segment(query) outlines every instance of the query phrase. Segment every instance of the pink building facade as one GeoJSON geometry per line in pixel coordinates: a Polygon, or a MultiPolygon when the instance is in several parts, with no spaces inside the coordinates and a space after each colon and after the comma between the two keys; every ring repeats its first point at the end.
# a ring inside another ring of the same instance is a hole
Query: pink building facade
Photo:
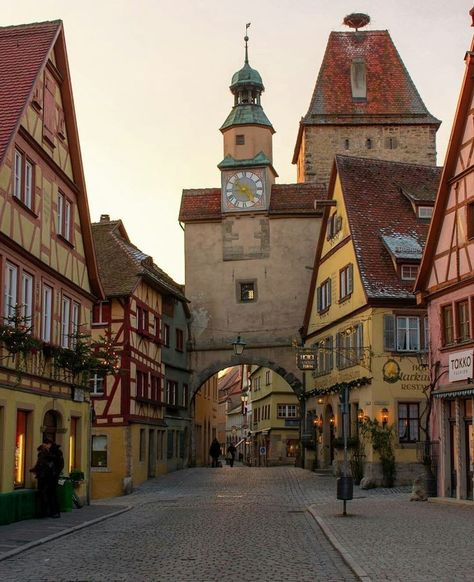
{"type": "Polygon", "coordinates": [[[430,350],[428,362],[431,378],[431,394],[432,404],[430,422],[432,445],[430,449],[436,466],[438,496],[473,500],[474,433],[473,420],[474,386],[474,159],[474,126],[473,121],[474,99],[474,42],[466,56],[466,71],[460,95],[425,251],[416,286],[418,302],[428,305],[430,340],[430,350]]]}

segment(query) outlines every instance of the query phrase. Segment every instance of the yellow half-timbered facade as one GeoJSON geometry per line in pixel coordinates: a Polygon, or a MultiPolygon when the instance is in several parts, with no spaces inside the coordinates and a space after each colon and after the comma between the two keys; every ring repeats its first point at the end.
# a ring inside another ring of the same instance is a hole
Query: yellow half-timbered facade
{"type": "Polygon", "coordinates": [[[80,493],[86,497],[90,413],[87,393],[73,385],[71,376],[57,365],[54,356],[56,348],[72,348],[75,333],[89,333],[93,300],[102,295],[95,258],[62,23],[57,21],[0,28],[0,279],[2,291],[0,298],[1,329],[0,364],[0,492],[6,493],[35,487],[30,469],[35,464],[37,447],[45,436],[53,438],[63,449],[66,472],[77,468],[85,473],[85,484],[80,493]]]}
{"type": "Polygon", "coordinates": [[[424,166],[337,156],[332,175],[306,314],[304,330],[305,346],[314,348],[317,364],[313,373],[306,372],[306,419],[303,440],[307,467],[341,469],[343,427],[341,400],[345,387],[349,389],[348,434],[350,444],[362,458],[357,458],[349,451],[352,461],[362,463],[364,475],[379,485],[382,481],[381,465],[371,443],[360,434],[364,420],[377,421],[380,428],[391,429],[397,483],[408,483],[420,468],[417,462],[417,443],[424,439],[425,391],[429,384],[429,376],[423,356],[428,347],[426,311],[416,305],[413,288],[428,227],[439,177],[439,168],[424,166]],[[363,450],[356,447],[356,443],[363,440],[366,444],[363,450]]]}

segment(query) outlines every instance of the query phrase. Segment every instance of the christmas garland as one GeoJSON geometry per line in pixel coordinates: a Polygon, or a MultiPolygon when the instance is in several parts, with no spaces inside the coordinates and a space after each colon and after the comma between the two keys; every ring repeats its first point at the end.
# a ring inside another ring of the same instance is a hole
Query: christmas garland
{"type": "Polygon", "coordinates": [[[347,386],[349,390],[359,388],[363,386],[371,384],[372,378],[367,377],[363,377],[358,379],[347,382],[340,382],[326,388],[316,388],[305,394],[306,398],[310,398],[316,396],[323,396],[340,393],[347,386]]]}

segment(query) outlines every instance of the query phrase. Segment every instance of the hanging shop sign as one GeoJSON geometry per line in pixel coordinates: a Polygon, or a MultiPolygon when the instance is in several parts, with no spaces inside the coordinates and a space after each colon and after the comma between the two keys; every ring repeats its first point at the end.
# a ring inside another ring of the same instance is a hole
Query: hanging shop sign
{"type": "Polygon", "coordinates": [[[474,350],[465,350],[467,351],[457,352],[449,354],[449,381],[452,382],[462,380],[466,380],[469,378],[473,378],[473,364],[474,360],[473,355],[474,350]]]}
{"type": "Polygon", "coordinates": [[[296,355],[296,359],[297,367],[302,370],[316,370],[316,356],[315,352],[311,349],[299,349],[296,355]]]}

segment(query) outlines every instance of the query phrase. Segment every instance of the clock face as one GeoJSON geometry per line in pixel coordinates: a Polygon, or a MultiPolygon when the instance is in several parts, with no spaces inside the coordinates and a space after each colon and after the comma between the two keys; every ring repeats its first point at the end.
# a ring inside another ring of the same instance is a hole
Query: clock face
{"type": "Polygon", "coordinates": [[[244,209],[263,206],[264,192],[264,186],[263,179],[256,174],[250,171],[239,171],[229,177],[225,183],[225,189],[224,194],[226,202],[227,208],[244,209]]]}

